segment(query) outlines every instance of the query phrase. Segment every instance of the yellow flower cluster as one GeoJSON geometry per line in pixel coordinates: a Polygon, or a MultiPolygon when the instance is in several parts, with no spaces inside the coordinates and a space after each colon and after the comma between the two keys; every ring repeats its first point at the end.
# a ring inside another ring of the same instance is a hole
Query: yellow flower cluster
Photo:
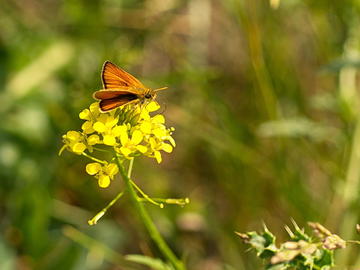
{"type": "MultiPolygon", "coordinates": [[[[88,153],[92,153],[97,150],[102,151],[109,151],[114,153],[124,159],[130,159],[137,156],[143,155],[156,159],[159,164],[162,160],[161,151],[172,152],[175,142],[171,135],[174,129],[165,127],[165,119],[163,115],[159,114],[151,116],[150,113],[157,111],[160,107],[154,100],[145,106],[129,105],[104,113],[100,112],[98,102],[91,104],[89,108],[80,112],[79,116],[84,122],[81,127],[82,131],[68,131],[63,137],[64,147],[60,150],[60,154],[65,149],[79,155],[83,154],[91,158],[88,153]]],[[[115,164],[104,161],[87,164],[86,170],[90,175],[94,175],[98,180],[100,187],[107,187],[118,171],[118,168],[114,166],[115,164]],[[101,162],[107,165],[100,165],[101,162]]],[[[96,157],[91,159],[97,161],[96,157]]]]}

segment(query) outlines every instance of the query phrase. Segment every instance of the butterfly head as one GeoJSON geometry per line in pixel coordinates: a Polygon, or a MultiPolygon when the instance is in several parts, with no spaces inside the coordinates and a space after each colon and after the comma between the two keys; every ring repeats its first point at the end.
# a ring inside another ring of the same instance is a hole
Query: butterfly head
{"type": "Polygon", "coordinates": [[[150,89],[146,89],[146,92],[145,90],[142,96],[142,99],[145,100],[150,101],[155,99],[156,97],[156,92],[154,90],[150,89]]]}
{"type": "Polygon", "coordinates": [[[146,90],[143,95],[143,98],[147,100],[154,100],[156,98],[158,90],[159,91],[164,90],[168,88],[169,87],[161,87],[163,88],[153,89],[146,89],[146,90]]]}

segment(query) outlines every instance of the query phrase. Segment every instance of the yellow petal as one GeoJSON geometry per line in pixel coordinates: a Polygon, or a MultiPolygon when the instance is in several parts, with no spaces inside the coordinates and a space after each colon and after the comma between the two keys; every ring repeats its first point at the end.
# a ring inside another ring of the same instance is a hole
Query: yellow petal
{"type": "Polygon", "coordinates": [[[158,143],[157,142],[154,138],[150,138],[149,141],[149,143],[152,149],[155,149],[158,143]]]}
{"type": "Polygon", "coordinates": [[[101,122],[95,122],[93,126],[94,130],[100,133],[104,132],[106,129],[105,125],[101,122]]]}
{"type": "Polygon", "coordinates": [[[125,133],[121,133],[120,135],[120,139],[121,143],[123,146],[127,144],[129,140],[127,132],[125,133]]]}
{"type": "Polygon", "coordinates": [[[120,150],[123,155],[127,157],[128,156],[133,152],[128,148],[124,147],[121,147],[120,150]]]}
{"type": "Polygon", "coordinates": [[[82,128],[83,131],[87,134],[93,133],[95,131],[92,126],[92,123],[89,121],[87,121],[83,123],[81,128],[82,128]]]}
{"type": "Polygon", "coordinates": [[[107,128],[112,128],[113,126],[117,124],[118,120],[118,118],[114,118],[113,116],[109,116],[106,120],[105,124],[107,128]]]}
{"type": "Polygon", "coordinates": [[[152,131],[152,132],[156,137],[161,138],[167,135],[167,133],[165,129],[161,128],[157,128],[152,131]]]}
{"type": "Polygon", "coordinates": [[[89,136],[87,139],[88,144],[90,145],[94,145],[99,143],[100,141],[100,139],[98,135],[92,134],[94,135],[89,136]]]}
{"type": "Polygon", "coordinates": [[[90,175],[94,175],[98,173],[101,169],[101,164],[100,164],[96,162],[92,163],[90,163],[86,165],[86,172],[90,175]]]}
{"type": "Polygon", "coordinates": [[[140,126],[140,130],[144,133],[147,134],[151,133],[151,130],[152,126],[150,122],[149,122],[146,121],[142,122],[140,126]]]}
{"type": "Polygon", "coordinates": [[[162,145],[162,150],[168,153],[171,153],[173,149],[173,148],[170,144],[164,143],[162,145]]]}
{"type": "Polygon", "coordinates": [[[134,146],[135,145],[139,144],[142,140],[143,139],[143,135],[141,131],[137,130],[135,130],[132,135],[131,140],[131,142],[134,146]]]}
{"type": "Polygon", "coordinates": [[[79,132],[75,131],[68,131],[66,135],[66,138],[72,141],[75,141],[79,139],[81,135],[79,132]]]}
{"type": "Polygon", "coordinates": [[[171,136],[167,136],[166,140],[168,140],[172,145],[174,148],[176,145],[175,141],[171,136]]]}
{"type": "Polygon", "coordinates": [[[81,119],[86,120],[90,120],[90,110],[88,109],[84,109],[84,110],[80,112],[79,117],[81,119]]]}
{"type": "Polygon", "coordinates": [[[142,110],[140,114],[140,118],[145,120],[149,120],[150,118],[149,112],[146,110],[142,110]]]}
{"type": "Polygon", "coordinates": [[[165,119],[163,115],[159,114],[157,115],[156,115],[152,118],[153,122],[163,124],[165,123],[165,119]]]}
{"type": "Polygon", "coordinates": [[[104,113],[100,114],[97,118],[97,121],[102,122],[104,124],[106,123],[108,118],[112,116],[109,115],[109,113],[104,113]]]}
{"type": "Polygon", "coordinates": [[[99,113],[100,113],[99,108],[99,103],[97,102],[95,102],[91,104],[89,108],[91,112],[96,114],[99,113]]]}
{"type": "Polygon", "coordinates": [[[115,126],[112,130],[112,134],[115,136],[119,136],[123,133],[126,133],[127,135],[127,127],[124,125],[120,125],[122,126],[115,126]]]}
{"type": "Polygon", "coordinates": [[[139,152],[144,153],[146,153],[148,149],[147,148],[146,146],[141,145],[137,145],[136,148],[139,152]]]}
{"type": "Polygon", "coordinates": [[[85,144],[81,143],[75,143],[72,147],[72,151],[75,153],[80,154],[84,152],[86,148],[85,144]]]}
{"type": "Polygon", "coordinates": [[[101,188],[105,188],[109,186],[110,184],[110,177],[106,175],[100,175],[98,180],[98,184],[101,188]]]}
{"type": "Polygon", "coordinates": [[[107,145],[111,146],[116,145],[116,141],[114,136],[110,135],[106,135],[103,137],[103,141],[105,145],[107,145]]]}
{"type": "Polygon", "coordinates": [[[159,151],[155,151],[154,154],[155,157],[158,163],[161,163],[162,159],[161,154],[159,151]]]}
{"type": "Polygon", "coordinates": [[[111,178],[118,173],[119,170],[117,165],[113,163],[111,163],[106,166],[104,171],[105,171],[108,176],[109,174],[110,178],[111,178]]]}
{"type": "Polygon", "coordinates": [[[146,110],[149,112],[153,112],[159,109],[160,107],[160,105],[154,101],[150,102],[146,107],[146,110]]]}

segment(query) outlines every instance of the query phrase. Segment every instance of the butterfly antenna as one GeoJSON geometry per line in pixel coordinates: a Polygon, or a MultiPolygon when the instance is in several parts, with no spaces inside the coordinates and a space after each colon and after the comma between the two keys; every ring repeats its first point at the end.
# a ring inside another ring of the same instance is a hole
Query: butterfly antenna
{"type": "Polygon", "coordinates": [[[161,88],[155,89],[152,91],[157,92],[163,90],[168,89],[168,87],[163,87],[161,88]]]}

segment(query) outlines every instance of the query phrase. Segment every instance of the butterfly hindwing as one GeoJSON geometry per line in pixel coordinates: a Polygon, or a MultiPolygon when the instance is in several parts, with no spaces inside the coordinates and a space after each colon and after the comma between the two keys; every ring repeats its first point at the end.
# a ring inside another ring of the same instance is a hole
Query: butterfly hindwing
{"type": "Polygon", "coordinates": [[[118,89],[110,89],[106,90],[100,90],[95,92],[93,95],[94,98],[100,100],[106,99],[110,99],[117,98],[117,97],[129,95],[130,96],[132,95],[137,97],[136,93],[134,93],[134,91],[122,89],[116,90],[118,89]]]}
{"type": "Polygon", "coordinates": [[[108,99],[101,100],[99,103],[100,110],[103,112],[109,111],[114,109],[118,107],[129,103],[135,101],[137,99],[135,95],[125,95],[116,98],[108,99]]]}

